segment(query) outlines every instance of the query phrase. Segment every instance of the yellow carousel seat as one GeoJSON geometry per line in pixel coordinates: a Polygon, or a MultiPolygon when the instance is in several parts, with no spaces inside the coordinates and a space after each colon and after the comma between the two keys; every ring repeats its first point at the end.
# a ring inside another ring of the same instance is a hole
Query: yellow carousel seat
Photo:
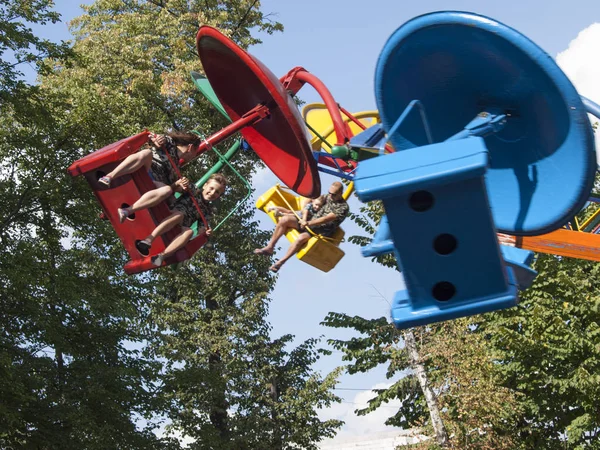
{"type": "MultiPolygon", "coordinates": [[[[297,254],[297,258],[306,263],[322,271],[327,272],[331,270],[341,260],[345,253],[338,247],[344,237],[344,231],[338,227],[333,236],[329,238],[320,236],[312,236],[297,254]]],[[[256,203],[256,207],[265,212],[276,224],[278,219],[275,215],[275,211],[267,211],[271,207],[281,207],[295,211],[300,211],[302,202],[305,198],[297,196],[292,192],[277,184],[259,197],[256,203]]],[[[298,237],[300,233],[296,230],[291,230],[286,233],[286,237],[290,242],[294,242],[298,237]]]]}
{"type": "MultiPolygon", "coordinates": [[[[304,106],[302,110],[302,115],[305,121],[309,126],[320,134],[330,146],[325,145],[318,136],[310,129],[310,143],[313,151],[318,151],[321,149],[330,153],[330,147],[336,145],[336,137],[332,119],[324,103],[311,103],[304,106]]],[[[379,112],[375,110],[355,112],[351,114],[367,128],[375,124],[380,122],[379,112]]],[[[352,137],[358,134],[364,130],[356,124],[346,115],[342,115],[343,122],[349,127],[352,137]]]]}

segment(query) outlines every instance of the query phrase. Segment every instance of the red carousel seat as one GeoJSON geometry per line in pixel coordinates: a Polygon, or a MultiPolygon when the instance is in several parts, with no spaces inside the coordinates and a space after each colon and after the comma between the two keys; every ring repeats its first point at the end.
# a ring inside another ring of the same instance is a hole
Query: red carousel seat
{"type": "MultiPolygon", "coordinates": [[[[131,174],[123,176],[113,180],[109,189],[98,182],[99,178],[110,172],[123,160],[128,156],[138,151],[144,144],[148,142],[149,132],[145,131],[134,136],[116,142],[96,151],[73,163],[68,169],[68,173],[73,176],[83,175],[87,180],[102,208],[105,217],[109,219],[118,236],[129,254],[130,260],[124,267],[126,273],[130,274],[137,273],[156,268],[150,261],[150,256],[146,257],[140,255],[135,246],[135,241],[147,237],[156,226],[170,214],[170,210],[164,202],[146,210],[136,212],[134,217],[126,219],[123,223],[119,222],[117,211],[119,207],[130,206],[146,192],[156,187],[146,170],[142,168],[131,174]]],[[[192,240],[175,254],[165,260],[164,265],[168,265],[187,260],[208,241],[206,235],[202,233],[192,240]]],[[[151,256],[160,253],[181,231],[181,227],[176,227],[153,242],[151,256]]]]}

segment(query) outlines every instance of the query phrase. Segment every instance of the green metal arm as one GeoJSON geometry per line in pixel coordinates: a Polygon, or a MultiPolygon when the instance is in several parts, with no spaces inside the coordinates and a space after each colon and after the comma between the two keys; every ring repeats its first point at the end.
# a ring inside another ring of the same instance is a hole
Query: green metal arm
{"type": "MultiPolygon", "coordinates": [[[[239,151],[242,141],[238,140],[227,152],[225,155],[221,155],[213,146],[212,150],[218,155],[220,161],[216,164],[199,180],[195,184],[196,187],[201,188],[211,176],[219,171],[226,165],[238,176],[246,186],[248,191],[245,197],[236,204],[236,205],[229,213],[213,230],[217,230],[250,196],[252,191],[250,184],[229,162],[239,151]]],[[[226,118],[231,121],[211,86],[206,77],[192,70],[191,77],[196,87],[209,102],[226,118]]],[[[194,233],[194,238],[198,233],[198,222],[196,221],[191,227],[194,233]]],[[[191,131],[204,139],[205,137],[199,131],[191,131]]]]}
{"type": "MultiPolygon", "coordinates": [[[[239,209],[244,202],[251,196],[252,190],[251,186],[249,183],[229,162],[234,155],[238,152],[241,145],[241,140],[239,140],[231,147],[225,155],[223,155],[217,151],[213,146],[212,150],[219,156],[220,161],[207,172],[195,185],[200,189],[210,176],[218,171],[226,164],[238,178],[243,182],[247,189],[247,192],[244,198],[238,202],[234,208],[228,213],[226,217],[221,220],[217,226],[212,229],[216,231],[233,213],[239,209]]],[[[197,221],[191,226],[195,237],[198,233],[198,222],[197,221]]]]}

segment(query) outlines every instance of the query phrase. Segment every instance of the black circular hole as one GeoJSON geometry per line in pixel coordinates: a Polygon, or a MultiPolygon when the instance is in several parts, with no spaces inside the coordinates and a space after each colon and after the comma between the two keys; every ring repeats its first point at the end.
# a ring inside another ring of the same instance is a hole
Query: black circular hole
{"type": "MultiPolygon", "coordinates": [[[[127,220],[131,220],[131,221],[135,220],[135,213],[131,213],[127,218],[127,220]]],[[[119,207],[123,209],[125,208],[129,208],[130,206],[130,205],[126,203],[122,203],[121,207],[119,207]]]]}
{"type": "Polygon", "coordinates": [[[457,247],[457,241],[455,237],[450,234],[445,233],[440,235],[435,238],[433,243],[433,247],[436,252],[441,255],[447,255],[453,252],[457,247]]]}
{"type": "Polygon", "coordinates": [[[417,191],[412,194],[409,199],[409,205],[413,210],[418,212],[422,212],[426,211],[432,207],[434,203],[434,197],[429,191],[421,190],[422,191],[417,191]]]}
{"type": "Polygon", "coordinates": [[[435,299],[439,301],[447,301],[451,299],[455,295],[456,291],[455,286],[451,283],[446,281],[442,281],[435,284],[432,290],[432,294],[435,299]]]}

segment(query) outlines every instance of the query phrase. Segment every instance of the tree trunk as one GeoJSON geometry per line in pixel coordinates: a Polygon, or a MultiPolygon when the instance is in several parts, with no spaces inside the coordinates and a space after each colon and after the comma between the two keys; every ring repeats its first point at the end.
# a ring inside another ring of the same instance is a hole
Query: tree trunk
{"type": "Polygon", "coordinates": [[[440,446],[445,447],[449,445],[448,436],[439,412],[435,394],[429,384],[425,367],[421,364],[414,336],[412,332],[406,332],[404,335],[405,344],[408,351],[412,366],[414,370],[427,403],[433,428],[435,433],[437,442],[440,446]]]}
{"type": "MultiPolygon", "coordinates": [[[[230,439],[228,417],[227,413],[228,407],[225,390],[224,386],[222,391],[215,389],[212,396],[212,404],[209,413],[209,417],[212,424],[218,431],[223,443],[227,443],[230,439]]],[[[208,360],[210,372],[215,379],[221,379],[223,375],[221,371],[221,356],[219,352],[215,351],[209,355],[208,360]]],[[[213,311],[218,309],[218,303],[211,299],[206,299],[206,308],[213,311]]]]}
{"type": "Polygon", "coordinates": [[[279,401],[279,396],[278,381],[277,377],[274,377],[271,384],[270,389],[273,405],[271,411],[271,417],[273,421],[273,450],[283,450],[283,441],[279,424],[279,419],[276,408],[277,404],[279,401]]]}

